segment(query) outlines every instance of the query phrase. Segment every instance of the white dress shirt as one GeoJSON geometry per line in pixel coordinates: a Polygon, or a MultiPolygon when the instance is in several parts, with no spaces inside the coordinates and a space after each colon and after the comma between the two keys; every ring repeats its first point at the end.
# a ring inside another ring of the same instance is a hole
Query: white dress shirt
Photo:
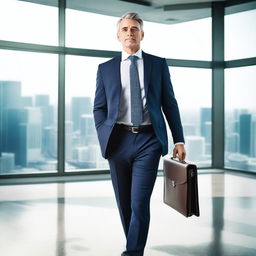
{"type": "MultiPolygon", "coordinates": [[[[121,79],[122,90],[121,91],[120,105],[119,112],[117,120],[117,123],[128,125],[132,125],[131,120],[131,111],[130,88],[130,66],[131,62],[128,58],[130,55],[124,51],[122,51],[122,56],[120,65],[121,79]]],[[[146,97],[145,93],[144,82],[144,64],[142,56],[142,50],[140,49],[133,55],[138,56],[137,65],[139,76],[141,92],[142,101],[143,105],[143,121],[141,125],[147,125],[151,124],[151,122],[147,107],[146,97]]],[[[178,142],[174,145],[181,144],[185,144],[182,142],[178,142]]]]}
{"type": "MultiPolygon", "coordinates": [[[[122,51],[122,57],[120,65],[121,79],[122,90],[121,91],[120,105],[117,123],[122,123],[128,125],[132,125],[131,120],[131,115],[130,82],[130,66],[131,62],[128,58],[130,55],[124,51],[122,51]]],[[[143,120],[142,125],[146,125],[151,124],[151,122],[149,114],[147,109],[147,105],[144,84],[144,64],[142,56],[142,51],[140,48],[134,55],[138,57],[137,64],[138,71],[140,84],[142,101],[143,105],[143,120]]]]}

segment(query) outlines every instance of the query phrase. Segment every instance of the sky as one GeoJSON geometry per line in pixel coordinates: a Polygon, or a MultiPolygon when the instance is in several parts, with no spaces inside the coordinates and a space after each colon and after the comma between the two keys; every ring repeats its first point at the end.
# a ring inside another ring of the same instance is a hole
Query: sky
{"type": "MultiPolygon", "coordinates": [[[[143,50],[149,53],[169,58],[200,60],[211,60],[211,18],[173,25],[157,24],[145,21],[145,37],[141,45],[143,50]]],[[[58,12],[57,8],[11,0],[0,0],[0,40],[16,41],[52,45],[58,45],[58,12]]],[[[58,56],[54,54],[31,53],[0,50],[0,80],[22,80],[22,92],[23,96],[39,94],[50,94],[52,103],[57,103],[58,67],[58,56]]],[[[72,47],[121,51],[121,47],[116,39],[116,24],[118,18],[66,9],[66,46],[72,47]]],[[[169,67],[176,96],[182,107],[187,108],[211,107],[211,70],[202,69],[169,67]]],[[[256,56],[256,30],[252,28],[256,22],[256,10],[225,16],[225,55],[226,59],[246,58],[256,56]]],[[[68,103],[73,96],[88,96],[93,97],[95,89],[96,73],[98,64],[108,59],[74,56],[66,56],[66,95],[68,103]]],[[[256,65],[251,67],[230,69],[225,71],[226,92],[226,108],[248,108],[255,109],[256,81],[256,65]]]]}

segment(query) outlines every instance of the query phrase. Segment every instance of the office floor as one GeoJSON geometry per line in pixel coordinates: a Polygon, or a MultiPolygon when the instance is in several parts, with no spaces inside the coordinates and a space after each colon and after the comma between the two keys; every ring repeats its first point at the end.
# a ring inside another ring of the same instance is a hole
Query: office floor
{"type": "MultiPolygon", "coordinates": [[[[115,202],[111,183],[108,179],[104,181],[76,182],[24,185],[16,185],[0,186],[0,256],[119,256],[124,248],[125,241],[115,202]]],[[[230,172],[223,174],[205,174],[199,175],[201,217],[186,218],[162,203],[163,177],[158,177],[152,197],[151,212],[151,225],[145,255],[146,256],[256,256],[256,176],[234,175],[230,172]]]]}

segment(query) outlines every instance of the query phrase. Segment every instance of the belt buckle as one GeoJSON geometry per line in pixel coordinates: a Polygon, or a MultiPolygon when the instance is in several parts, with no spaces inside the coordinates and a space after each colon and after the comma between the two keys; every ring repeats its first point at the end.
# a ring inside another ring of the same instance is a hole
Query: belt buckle
{"type": "Polygon", "coordinates": [[[131,127],[132,133],[136,133],[134,134],[139,133],[139,127],[131,127]]]}

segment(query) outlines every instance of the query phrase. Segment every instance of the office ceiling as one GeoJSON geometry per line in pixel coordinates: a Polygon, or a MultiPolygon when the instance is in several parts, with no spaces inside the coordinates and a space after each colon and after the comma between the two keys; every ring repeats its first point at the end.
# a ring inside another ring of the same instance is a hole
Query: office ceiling
{"type": "Polygon", "coordinates": [[[137,1],[131,0],[71,0],[67,2],[67,7],[70,8],[78,9],[108,15],[120,17],[123,14],[129,11],[133,11],[137,12],[141,14],[144,20],[161,23],[170,24],[182,22],[195,19],[209,17],[211,13],[210,11],[211,1],[199,0],[183,0],[179,1],[175,0],[141,0],[137,1]],[[201,5],[198,4],[202,1],[201,5]]]}
{"type": "MultiPolygon", "coordinates": [[[[66,7],[72,9],[96,13],[106,15],[114,16],[119,17],[123,14],[129,11],[133,11],[137,12],[142,15],[144,20],[154,22],[168,24],[172,24],[184,22],[209,17],[211,16],[211,5],[212,1],[208,0],[66,0],[66,7]]],[[[59,2],[56,0],[19,0],[24,1],[42,4],[46,5],[57,6],[59,2]]],[[[215,0],[215,2],[222,1],[223,3],[223,0],[215,0]]],[[[246,8],[252,8],[247,6],[246,8]]]]}

